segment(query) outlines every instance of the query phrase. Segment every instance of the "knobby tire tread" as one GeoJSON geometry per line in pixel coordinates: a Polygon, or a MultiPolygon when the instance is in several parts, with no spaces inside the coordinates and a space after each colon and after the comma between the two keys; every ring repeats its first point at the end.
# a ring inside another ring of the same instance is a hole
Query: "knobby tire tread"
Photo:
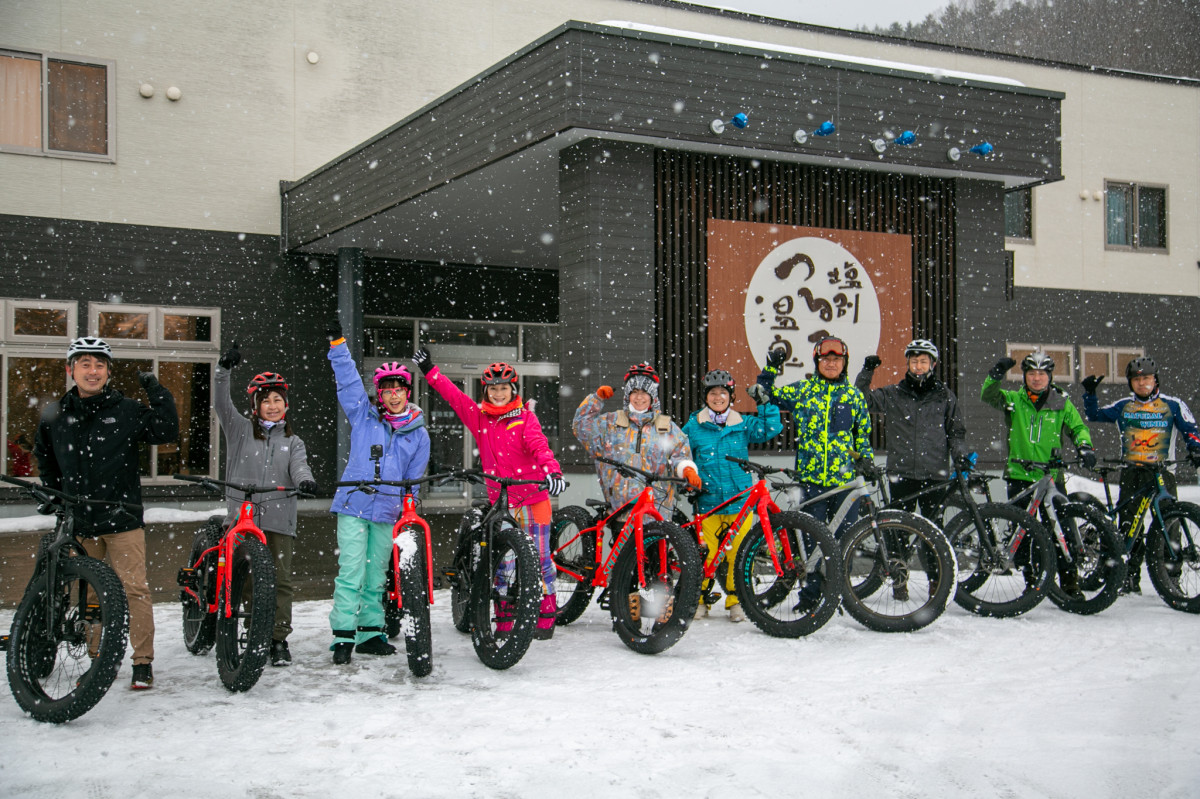
{"type": "Polygon", "coordinates": [[[629,594],[638,589],[636,549],[633,536],[629,537],[613,566],[610,582],[610,611],[616,633],[629,649],[642,654],[658,654],[675,645],[687,630],[699,604],[702,564],[695,536],[671,522],[647,521],[644,526],[644,543],[647,554],[646,575],[648,582],[655,571],[658,541],[667,540],[667,557],[674,583],[671,587],[671,611],[665,621],[655,622],[648,633],[632,620],[629,594]]]}
{"type": "Polygon", "coordinates": [[[590,577],[595,564],[595,534],[578,535],[596,522],[585,509],[574,506],[560,507],[553,513],[550,546],[557,572],[562,575],[562,567],[567,566],[576,573],[583,573],[586,578],[582,581],[560,576],[556,581],[556,597],[558,604],[556,618],[556,625],[567,625],[577,620],[586,610],[594,591],[590,577]],[[574,538],[570,554],[558,552],[565,542],[569,542],[574,538]]]}
{"type": "Polygon", "coordinates": [[[471,595],[472,643],[478,658],[489,668],[503,671],[517,664],[527,651],[534,635],[542,592],[542,583],[539,557],[533,540],[520,528],[511,526],[500,528],[493,534],[491,552],[483,552],[474,572],[471,595]],[[506,635],[498,638],[493,611],[495,571],[510,551],[515,557],[515,585],[510,585],[506,595],[513,604],[513,629],[506,635]]]}
{"type": "Polygon", "coordinates": [[[234,551],[230,598],[234,611],[232,617],[226,618],[222,607],[218,608],[216,630],[216,657],[220,681],[231,692],[245,692],[256,684],[268,660],[275,615],[275,572],[273,558],[266,546],[256,539],[251,538],[242,542],[234,551]],[[248,609],[242,592],[248,580],[250,584],[251,596],[248,609]],[[248,617],[248,625],[242,620],[248,617]]]}
{"type": "MultiPolygon", "coordinates": [[[[413,536],[416,548],[415,556],[407,563],[401,562],[400,582],[401,602],[403,607],[401,624],[409,668],[413,675],[419,677],[427,676],[432,670],[433,664],[425,547],[423,531],[410,527],[401,531],[401,536],[413,536]]],[[[394,550],[393,557],[397,556],[394,550]]]]}

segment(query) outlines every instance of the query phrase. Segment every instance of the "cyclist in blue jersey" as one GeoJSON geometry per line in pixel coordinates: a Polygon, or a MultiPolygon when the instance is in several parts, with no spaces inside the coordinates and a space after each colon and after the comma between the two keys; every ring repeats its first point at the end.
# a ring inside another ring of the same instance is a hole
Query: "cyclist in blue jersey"
{"type": "MultiPolygon", "coordinates": [[[[1126,368],[1126,377],[1132,394],[1103,407],[1099,406],[1096,388],[1104,376],[1091,375],[1083,380],[1085,414],[1089,421],[1115,422],[1121,434],[1123,467],[1120,482],[1120,496],[1127,496],[1155,479],[1156,470],[1146,467],[1173,458],[1177,434],[1182,437],[1192,464],[1200,467],[1200,431],[1192,414],[1182,399],[1161,393],[1157,365],[1150,357],[1142,356],[1131,361],[1126,368]]],[[[1141,568],[1145,553],[1145,538],[1140,534],[1131,551],[1127,578],[1121,593],[1140,593],[1141,568]]],[[[1163,474],[1165,485],[1172,495],[1176,495],[1176,482],[1173,474],[1163,474]]],[[[1120,521],[1122,528],[1129,523],[1128,517],[1136,509],[1127,509],[1120,521]]]]}

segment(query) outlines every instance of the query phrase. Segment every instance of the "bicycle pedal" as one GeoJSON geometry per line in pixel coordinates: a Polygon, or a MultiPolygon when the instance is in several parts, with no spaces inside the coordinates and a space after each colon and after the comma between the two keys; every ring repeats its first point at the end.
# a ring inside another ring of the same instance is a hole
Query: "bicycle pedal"
{"type": "Polygon", "coordinates": [[[630,617],[633,622],[640,622],[641,614],[641,596],[636,592],[631,592],[628,597],[628,604],[630,617]]]}
{"type": "Polygon", "coordinates": [[[194,568],[184,567],[179,570],[177,577],[177,583],[180,587],[187,588],[198,591],[200,586],[199,576],[194,568]]]}
{"type": "Polygon", "coordinates": [[[102,621],[101,609],[99,604],[93,604],[89,603],[84,608],[82,616],[82,620],[87,623],[96,624],[102,621]]]}
{"type": "Polygon", "coordinates": [[[604,588],[597,600],[600,608],[605,611],[610,611],[611,609],[610,597],[608,588],[604,588]]]}
{"type": "Polygon", "coordinates": [[[673,613],[674,601],[674,596],[669,597],[665,607],[660,615],[657,617],[656,622],[661,624],[668,622],[673,613]]]}
{"type": "Polygon", "coordinates": [[[8,635],[0,636],[0,651],[7,652],[9,647],[9,642],[10,638],[8,635]]]}

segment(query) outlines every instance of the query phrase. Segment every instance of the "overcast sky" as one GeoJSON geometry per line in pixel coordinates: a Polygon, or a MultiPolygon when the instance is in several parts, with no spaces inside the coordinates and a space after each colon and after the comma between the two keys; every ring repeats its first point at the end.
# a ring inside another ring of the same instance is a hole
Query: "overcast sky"
{"type": "Polygon", "coordinates": [[[919,22],[929,14],[937,12],[949,4],[950,0],[909,0],[903,3],[892,0],[801,0],[724,0],[720,2],[700,2],[696,0],[682,0],[700,5],[725,8],[778,18],[840,28],[854,29],[860,26],[886,26],[894,22],[919,22]]]}

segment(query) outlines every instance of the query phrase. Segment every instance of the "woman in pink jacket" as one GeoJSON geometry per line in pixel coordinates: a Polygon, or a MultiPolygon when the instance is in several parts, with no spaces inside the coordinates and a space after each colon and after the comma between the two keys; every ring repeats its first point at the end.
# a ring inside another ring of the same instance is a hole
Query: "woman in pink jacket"
{"type": "MultiPolygon", "coordinates": [[[[523,525],[536,544],[539,552],[544,589],[535,637],[541,639],[552,638],[557,607],[555,592],[556,570],[550,553],[551,507],[549,496],[558,496],[566,487],[561,468],[550,448],[537,418],[531,409],[524,406],[517,392],[518,374],[508,363],[494,363],[484,370],[481,379],[484,390],[484,402],[476,403],[438,370],[427,350],[423,346],[413,355],[413,361],[423,372],[429,385],[446,400],[475,439],[483,471],[503,477],[546,480],[549,492],[536,485],[520,485],[509,488],[509,500],[516,520],[523,525]]],[[[495,502],[499,492],[498,487],[488,484],[489,500],[495,502]]]]}

